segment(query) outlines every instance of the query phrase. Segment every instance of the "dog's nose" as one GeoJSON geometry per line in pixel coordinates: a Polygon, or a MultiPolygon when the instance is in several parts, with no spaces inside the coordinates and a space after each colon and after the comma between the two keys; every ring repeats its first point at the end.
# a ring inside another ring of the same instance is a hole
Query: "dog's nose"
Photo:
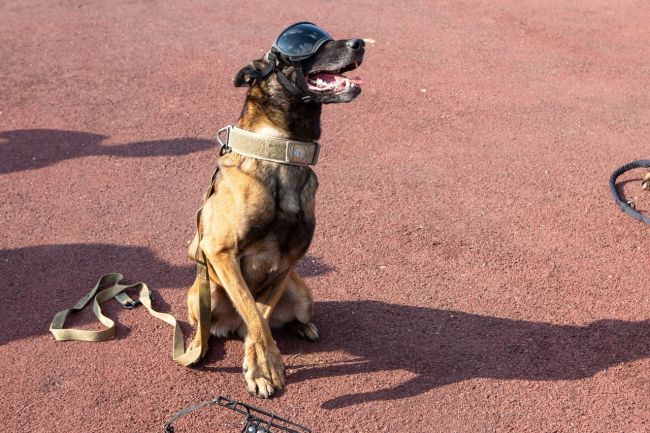
{"type": "Polygon", "coordinates": [[[364,47],[365,43],[362,39],[350,39],[346,42],[346,46],[347,46],[354,50],[357,50],[364,47]]]}

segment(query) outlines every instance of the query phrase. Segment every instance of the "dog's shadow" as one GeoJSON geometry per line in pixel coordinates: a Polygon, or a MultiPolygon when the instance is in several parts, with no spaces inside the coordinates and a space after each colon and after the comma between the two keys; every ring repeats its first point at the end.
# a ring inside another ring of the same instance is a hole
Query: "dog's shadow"
{"type": "Polygon", "coordinates": [[[101,143],[108,139],[108,136],[78,131],[53,130],[49,129],[0,131],[0,174],[8,173],[41,168],[68,159],[102,155],[110,155],[126,157],[173,156],[183,155],[215,147],[215,142],[210,140],[190,138],[184,138],[136,142],[114,145],[105,145],[101,143]]]}
{"type": "Polygon", "coordinates": [[[574,380],[588,377],[617,364],[650,356],[650,320],[631,322],[616,320],[600,320],[585,326],[566,326],[477,315],[462,312],[392,304],[377,301],[321,302],[315,308],[322,340],[313,344],[298,341],[286,332],[279,333],[278,343],[285,354],[325,352],[346,352],[351,361],[320,365],[300,365],[300,356],[291,357],[297,365],[288,379],[290,383],[332,376],[350,376],[349,383],[357,383],[361,389],[373,380],[373,375],[395,370],[406,370],[414,375],[410,380],[382,389],[341,395],[324,403],[323,408],[332,409],[373,401],[401,399],[418,395],[437,387],[475,378],[512,379],[541,381],[574,380]]]}
{"type": "MultiPolygon", "coordinates": [[[[121,272],[125,277],[125,281],[144,281],[153,289],[161,287],[186,287],[193,278],[194,266],[177,266],[166,263],[147,247],[103,244],[53,244],[11,249],[0,249],[0,321],[0,345],[17,340],[47,333],[49,323],[56,312],[72,306],[93,287],[101,274],[109,272],[121,272]]],[[[73,327],[81,321],[95,322],[90,306],[84,312],[73,315],[65,325],[73,327]]],[[[106,302],[102,307],[109,317],[115,318],[122,308],[115,302],[106,302]]],[[[154,307],[166,312],[170,308],[160,296],[154,299],[154,307]]],[[[116,338],[123,338],[130,331],[117,320],[116,338]]]]}
{"type": "MultiPolygon", "coordinates": [[[[376,373],[404,370],[414,375],[410,380],[383,389],[345,394],[325,402],[322,407],[329,409],[350,406],[370,401],[399,399],[419,395],[436,387],[476,378],[510,379],[544,381],[583,379],[620,363],[650,357],[650,320],[635,322],[616,320],[600,320],[582,327],[507,319],[447,310],[391,304],[377,301],[349,301],[345,302],[320,302],[315,305],[316,322],[321,332],[321,341],[312,344],[302,341],[285,331],[274,332],[291,370],[289,383],[335,376],[350,376],[349,383],[365,389],[376,373]],[[331,354],[345,352],[348,359],[328,364],[302,365],[298,354],[317,354],[321,352],[331,354]]],[[[54,313],[75,303],[102,273],[117,270],[132,278],[145,281],[152,287],[187,287],[194,274],[193,266],[174,266],[163,261],[147,248],[101,244],[60,244],[0,250],[0,344],[45,333],[54,313]]],[[[300,266],[316,274],[330,271],[316,258],[308,259],[300,266]]],[[[206,362],[223,355],[222,342],[213,341],[206,362]]],[[[171,309],[164,299],[155,299],[154,307],[163,311],[171,309]]],[[[119,328],[117,338],[129,332],[119,328]]],[[[240,372],[237,365],[231,372],[240,372]]]]}
{"type": "MultiPolygon", "coordinates": [[[[0,250],[0,329],[0,346],[9,342],[43,334],[48,331],[48,325],[56,312],[72,306],[91,289],[102,274],[110,272],[120,272],[125,276],[124,282],[144,281],[154,291],[153,307],[160,312],[171,312],[173,308],[164,298],[156,293],[156,289],[166,287],[187,289],[195,276],[195,265],[188,261],[187,265],[178,266],[167,263],[147,247],[104,244],[54,244],[0,250]]],[[[308,255],[298,265],[308,275],[318,275],[329,272],[333,269],[315,256],[308,255]]],[[[83,312],[72,314],[65,324],[69,327],[96,322],[91,312],[92,307],[88,306],[83,312]]],[[[110,318],[117,319],[122,309],[117,302],[106,302],[101,307],[110,318]]],[[[179,316],[179,324],[188,340],[193,334],[193,327],[179,316]]],[[[118,318],[116,329],[116,339],[124,338],[129,332],[128,327],[121,325],[118,318]]],[[[208,357],[218,359],[224,354],[217,349],[211,349],[208,357]]],[[[175,307],[184,312],[184,305],[175,307]]],[[[137,298],[137,293],[131,292],[132,297],[137,298]]],[[[221,347],[218,343],[210,347],[221,347]]]]}

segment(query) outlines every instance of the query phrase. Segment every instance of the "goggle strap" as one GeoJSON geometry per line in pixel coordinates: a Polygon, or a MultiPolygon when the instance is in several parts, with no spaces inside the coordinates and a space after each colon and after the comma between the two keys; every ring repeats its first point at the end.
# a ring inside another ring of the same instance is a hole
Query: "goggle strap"
{"type": "Polygon", "coordinates": [[[278,71],[276,72],[277,76],[282,85],[291,93],[295,96],[300,97],[304,96],[304,92],[288,79],[282,72],[278,71]]]}
{"type": "Polygon", "coordinates": [[[295,68],[296,83],[298,87],[302,90],[303,94],[307,94],[308,92],[308,88],[305,81],[305,78],[301,63],[298,60],[297,62],[293,62],[294,70],[295,68]]]}
{"type": "Polygon", "coordinates": [[[301,96],[303,102],[307,102],[311,101],[311,96],[309,96],[309,90],[307,87],[307,83],[305,83],[305,75],[302,71],[302,65],[299,61],[297,62],[293,62],[293,66],[295,70],[296,83],[302,92],[302,98],[301,96]]]}
{"type": "MultiPolygon", "coordinates": [[[[308,90],[300,61],[294,61],[288,60],[294,65],[296,79],[296,83],[291,82],[279,69],[276,69],[276,62],[278,59],[276,48],[272,48],[267,57],[268,58],[268,62],[260,73],[259,79],[263,79],[275,70],[279,81],[287,90],[295,96],[300,98],[303,102],[307,103],[311,101],[311,97],[308,90]]],[[[281,62],[285,62],[284,57],[280,54],[279,58],[281,62]]]]}
{"type": "Polygon", "coordinates": [[[271,51],[271,52],[268,53],[268,59],[269,61],[264,68],[260,73],[260,77],[258,78],[262,79],[269,75],[275,68],[275,65],[277,57],[275,53],[271,51]]]}

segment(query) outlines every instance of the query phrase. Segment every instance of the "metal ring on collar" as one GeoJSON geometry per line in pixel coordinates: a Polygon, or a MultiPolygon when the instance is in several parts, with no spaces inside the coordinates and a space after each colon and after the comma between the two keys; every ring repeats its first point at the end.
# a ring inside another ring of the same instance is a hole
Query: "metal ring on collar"
{"type": "Polygon", "coordinates": [[[220,155],[222,156],[225,154],[229,153],[233,150],[229,145],[230,132],[233,126],[231,125],[227,125],[217,131],[216,135],[216,139],[220,145],[220,155]],[[226,132],[225,143],[221,139],[221,133],[226,132]]]}

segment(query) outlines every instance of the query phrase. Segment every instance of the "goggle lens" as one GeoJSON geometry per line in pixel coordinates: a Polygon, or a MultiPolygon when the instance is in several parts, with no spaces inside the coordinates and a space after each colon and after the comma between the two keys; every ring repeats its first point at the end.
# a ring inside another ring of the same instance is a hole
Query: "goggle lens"
{"type": "Polygon", "coordinates": [[[324,43],[333,39],[327,32],[312,23],[306,22],[301,22],[292,25],[280,33],[273,45],[280,53],[293,59],[302,59],[310,57],[315,54],[324,43]]]}

